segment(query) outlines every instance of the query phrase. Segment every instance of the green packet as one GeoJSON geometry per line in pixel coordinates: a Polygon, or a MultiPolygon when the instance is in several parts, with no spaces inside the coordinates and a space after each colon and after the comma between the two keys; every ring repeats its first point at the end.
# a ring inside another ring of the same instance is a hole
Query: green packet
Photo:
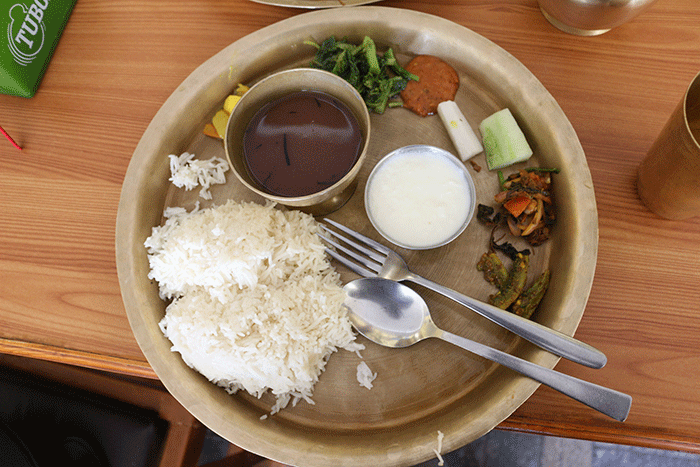
{"type": "Polygon", "coordinates": [[[0,33],[7,38],[0,42],[0,87],[0,93],[30,98],[35,94],[70,15],[77,0],[0,0],[0,33]]]}

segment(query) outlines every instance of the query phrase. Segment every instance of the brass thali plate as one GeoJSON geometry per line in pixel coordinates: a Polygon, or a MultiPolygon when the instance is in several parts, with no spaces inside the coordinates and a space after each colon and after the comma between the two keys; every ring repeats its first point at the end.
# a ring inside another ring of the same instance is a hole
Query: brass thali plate
{"type": "MultiPolygon", "coordinates": [[[[262,421],[274,401],[268,396],[257,399],[241,393],[231,396],[185,365],[157,326],[167,305],[159,299],[157,286],[147,278],[149,267],[143,242],[161,222],[164,206],[177,205],[192,209],[198,191],[186,192],[170,185],[168,155],[194,151],[198,158],[225,157],[221,142],[202,135],[202,129],[238,83],[252,84],[274,71],[308,64],[315,50],[302,42],[308,38],[320,42],[331,35],[360,41],[365,34],[373,38],[380,49],[392,47],[402,63],[419,54],[437,55],[458,70],[461,82],[456,101],[473,127],[492,112],[510,107],[536,153],[528,164],[561,168],[554,181],[559,221],[549,242],[534,249],[531,263],[532,277],[547,266],[553,271],[550,288],[534,320],[572,336],[583,314],[593,280],[598,246],[597,213],[591,177],[579,139],[564,113],[542,84],[508,52],[476,33],[445,19],[408,10],[368,6],[348,9],[322,9],[276,23],[236,41],[200,66],[180,85],[157,113],[135,150],[124,181],[117,220],[116,247],[119,278],[126,311],[135,336],[147,360],[169,391],[198,419],[215,432],[240,447],[286,464],[305,466],[411,466],[435,456],[438,430],[444,434],[443,454],[479,438],[513,413],[539,387],[537,383],[441,341],[427,341],[406,349],[386,349],[358,337],[367,347],[361,356],[378,376],[371,391],[359,386],[355,374],[360,358],[346,350],[333,354],[314,392],[315,405],[302,402],[262,421]]],[[[422,118],[400,107],[372,117],[372,130],[367,162],[359,176],[358,190],[348,203],[330,217],[385,243],[372,228],[363,209],[364,182],[375,163],[384,155],[403,145],[428,143],[455,152],[438,116],[422,118]]],[[[439,249],[411,252],[398,249],[415,272],[483,301],[493,291],[474,266],[488,247],[490,229],[474,220],[457,241],[439,249]]],[[[462,307],[424,289],[416,289],[427,299],[437,322],[443,328],[552,369],[558,359],[462,307]]],[[[474,159],[483,169],[478,173],[469,167],[476,185],[477,203],[491,204],[498,187],[497,175],[486,170],[483,154],[474,159]]],[[[219,205],[229,198],[263,202],[244,189],[229,171],[226,184],[212,188],[213,202],[219,205]]],[[[356,277],[339,267],[344,281],[356,277]]]]}

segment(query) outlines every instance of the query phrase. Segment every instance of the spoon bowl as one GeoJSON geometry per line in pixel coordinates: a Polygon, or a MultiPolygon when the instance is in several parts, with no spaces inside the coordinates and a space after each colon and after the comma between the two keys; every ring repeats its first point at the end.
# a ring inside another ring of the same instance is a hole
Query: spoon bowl
{"type": "Polygon", "coordinates": [[[410,288],[390,280],[376,278],[355,280],[345,286],[346,296],[345,305],[348,309],[351,322],[358,332],[374,342],[388,347],[401,348],[410,346],[429,337],[425,332],[432,320],[427,305],[417,293],[410,288]]]}
{"type": "Polygon", "coordinates": [[[428,306],[419,294],[407,286],[391,280],[378,277],[353,280],[345,286],[346,297],[344,304],[351,322],[358,332],[372,341],[383,346],[395,348],[404,348],[431,337],[442,339],[475,354],[509,368],[548,386],[602,413],[623,422],[629,414],[632,399],[629,395],[566,375],[456,335],[438,328],[432,320],[428,306]]]}

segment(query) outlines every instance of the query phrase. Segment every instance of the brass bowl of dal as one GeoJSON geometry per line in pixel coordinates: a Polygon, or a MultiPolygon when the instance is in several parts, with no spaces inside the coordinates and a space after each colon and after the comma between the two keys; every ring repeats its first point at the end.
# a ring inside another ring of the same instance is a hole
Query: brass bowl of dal
{"type": "Polygon", "coordinates": [[[338,209],[353,195],[357,186],[357,176],[365,160],[370,134],[370,116],[366,105],[357,90],[345,80],[329,72],[311,68],[299,68],[275,73],[256,83],[243,95],[234,108],[228,121],[224,142],[226,155],[233,172],[248,189],[271,201],[315,215],[325,215],[338,209]],[[254,129],[263,127],[255,140],[254,129]],[[352,124],[355,134],[347,135],[352,124]],[[309,108],[304,107],[305,102],[311,102],[309,108]],[[347,128],[340,126],[347,123],[347,128]]]}

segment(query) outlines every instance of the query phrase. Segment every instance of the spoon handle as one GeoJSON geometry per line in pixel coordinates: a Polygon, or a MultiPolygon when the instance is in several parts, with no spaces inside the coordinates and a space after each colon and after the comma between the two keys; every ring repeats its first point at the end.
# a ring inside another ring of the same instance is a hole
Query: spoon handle
{"type": "Polygon", "coordinates": [[[500,364],[554,389],[602,413],[619,421],[625,421],[630,411],[632,399],[629,395],[566,375],[519,358],[501,351],[436,328],[435,333],[431,336],[440,338],[475,354],[500,364]]]}
{"type": "Polygon", "coordinates": [[[555,330],[544,326],[536,322],[474,299],[415,274],[411,275],[405,279],[439,293],[470,309],[504,328],[554,354],[585,366],[597,369],[602,368],[607,362],[607,357],[599,350],[589,345],[555,330]]]}

